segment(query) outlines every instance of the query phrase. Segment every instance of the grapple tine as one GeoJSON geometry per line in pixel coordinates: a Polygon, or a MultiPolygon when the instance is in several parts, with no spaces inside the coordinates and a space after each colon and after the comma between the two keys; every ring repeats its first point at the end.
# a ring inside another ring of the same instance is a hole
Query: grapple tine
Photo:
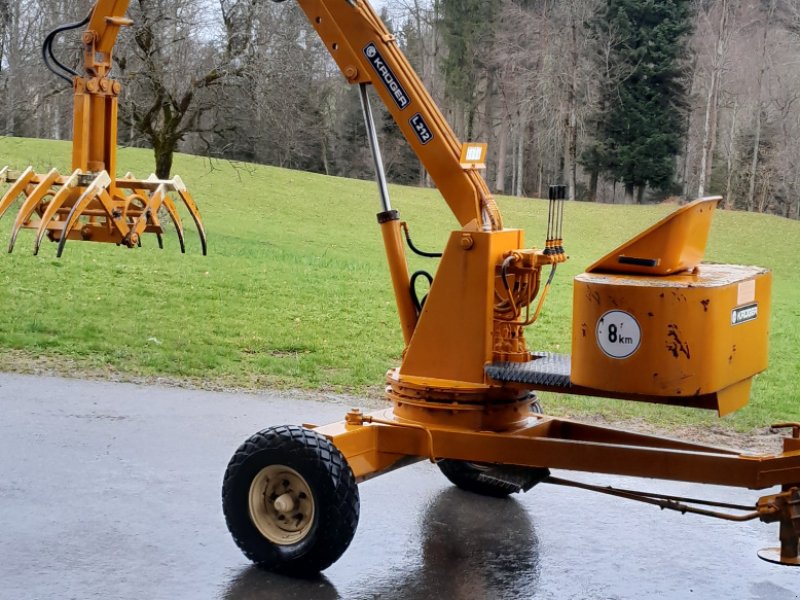
{"type": "MultiPolygon", "coordinates": [[[[157,212],[151,212],[149,216],[151,222],[154,227],[163,229],[161,225],[160,220],[158,217],[157,212]]],[[[164,250],[164,244],[163,235],[157,231],[156,235],[158,243],[159,249],[164,250]]],[[[168,196],[166,200],[169,200],[168,196]]]]}
{"type": "Polygon", "coordinates": [[[141,236],[144,232],[149,222],[155,220],[151,217],[156,214],[162,205],[163,201],[167,194],[167,188],[166,184],[160,184],[151,195],[146,196],[147,200],[141,213],[131,226],[131,231],[129,235],[134,236],[140,240],[141,236]]]}
{"type": "Polygon", "coordinates": [[[41,201],[50,191],[51,187],[59,177],[58,169],[52,169],[35,188],[24,202],[18,213],[12,228],[11,235],[8,247],[8,252],[12,254],[18,234],[23,225],[28,221],[41,201]]]}
{"type": "MultiPolygon", "coordinates": [[[[69,233],[78,221],[82,213],[92,200],[99,196],[111,183],[111,177],[103,170],[87,188],[71,209],[65,222],[59,242],[57,252],[57,258],[61,258],[69,233]]],[[[112,219],[113,217],[110,213],[107,218],[112,219]]]]}
{"type": "Polygon", "coordinates": [[[32,167],[29,167],[21,173],[19,177],[0,200],[0,218],[1,218],[23,190],[28,185],[35,175],[35,173],[32,167]]]}
{"type": "Polygon", "coordinates": [[[34,255],[38,255],[39,250],[48,225],[62,205],[72,197],[77,186],[81,170],[75,170],[70,176],[61,188],[47,205],[44,212],[42,214],[36,236],[34,247],[34,255]]]}
{"type": "Polygon", "coordinates": [[[188,190],[182,181],[180,177],[176,176],[173,180],[175,189],[183,201],[190,213],[194,221],[200,238],[202,249],[202,254],[207,256],[207,239],[203,224],[197,206],[188,190]]]}
{"type": "Polygon", "coordinates": [[[163,205],[173,222],[176,228],[181,251],[182,253],[186,253],[184,231],[182,221],[175,205],[169,197],[165,196],[163,201],[163,205]]]}

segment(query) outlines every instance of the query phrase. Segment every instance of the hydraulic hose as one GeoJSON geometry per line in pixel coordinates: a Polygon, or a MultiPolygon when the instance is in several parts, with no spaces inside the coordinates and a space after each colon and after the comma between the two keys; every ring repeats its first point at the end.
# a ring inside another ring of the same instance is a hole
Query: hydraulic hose
{"type": "Polygon", "coordinates": [[[53,52],[53,44],[57,36],[64,32],[74,30],[87,25],[91,19],[92,11],[80,22],[66,24],[56,28],[49,33],[45,39],[42,46],[42,57],[47,68],[54,74],[65,81],[71,86],[73,82],[69,76],[75,77],[79,76],[79,73],[60,62],[53,52]]]}

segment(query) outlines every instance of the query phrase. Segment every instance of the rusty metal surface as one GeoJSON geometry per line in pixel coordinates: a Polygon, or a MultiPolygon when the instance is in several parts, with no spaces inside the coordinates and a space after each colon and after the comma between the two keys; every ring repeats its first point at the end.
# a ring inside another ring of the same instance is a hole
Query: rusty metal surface
{"type": "MultiPolygon", "coordinates": [[[[507,502],[477,497],[454,490],[432,464],[422,462],[361,484],[362,516],[355,540],[344,556],[319,579],[303,582],[261,572],[248,564],[228,536],[220,509],[220,479],[231,454],[242,440],[261,427],[282,423],[327,422],[342,418],[347,406],[290,396],[231,394],[0,374],[0,557],[0,599],[136,599],[147,598],[245,600],[276,599],[451,599],[582,598],[648,599],[723,598],[781,600],[798,599],[798,571],[757,560],[756,550],[775,545],[777,525],[736,524],[677,514],[577,490],[540,486],[507,502]]],[[[752,502],[756,492],[580,474],[583,481],[743,503],[752,502]]]]}

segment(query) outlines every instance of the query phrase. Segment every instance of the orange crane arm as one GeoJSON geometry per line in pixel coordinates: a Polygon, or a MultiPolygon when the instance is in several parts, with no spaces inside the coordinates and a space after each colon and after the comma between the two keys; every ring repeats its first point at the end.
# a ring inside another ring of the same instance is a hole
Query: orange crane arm
{"type": "Polygon", "coordinates": [[[85,66],[88,73],[95,76],[102,77],[110,71],[112,65],[111,60],[112,51],[117,39],[121,27],[130,26],[133,22],[125,16],[130,0],[98,0],[93,8],[87,30],[84,34],[85,54],[85,66]]]}
{"type": "Polygon", "coordinates": [[[299,4],[348,81],[353,84],[372,84],[408,142],[430,175],[462,227],[475,229],[502,230],[502,218],[486,183],[478,171],[461,167],[461,144],[422,82],[398,46],[397,42],[366,0],[299,0],[299,4]]]}

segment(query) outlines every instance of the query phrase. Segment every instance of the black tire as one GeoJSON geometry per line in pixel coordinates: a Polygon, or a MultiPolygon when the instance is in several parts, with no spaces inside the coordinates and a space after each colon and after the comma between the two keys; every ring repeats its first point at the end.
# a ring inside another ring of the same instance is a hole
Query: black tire
{"type": "Polygon", "coordinates": [[[313,576],[333,564],[347,549],[355,533],[359,515],[359,493],[353,474],[344,456],[327,438],[311,430],[296,426],[288,425],[269,428],[255,434],[241,445],[232,458],[226,470],[222,490],[223,510],[228,528],[235,542],[248,558],[265,569],[301,576],[313,576]]]}
{"type": "Polygon", "coordinates": [[[494,465],[455,460],[443,460],[437,463],[438,467],[449,481],[465,491],[485,496],[500,498],[506,497],[513,493],[527,491],[550,475],[549,470],[544,468],[521,467],[509,465],[494,465]]]}

